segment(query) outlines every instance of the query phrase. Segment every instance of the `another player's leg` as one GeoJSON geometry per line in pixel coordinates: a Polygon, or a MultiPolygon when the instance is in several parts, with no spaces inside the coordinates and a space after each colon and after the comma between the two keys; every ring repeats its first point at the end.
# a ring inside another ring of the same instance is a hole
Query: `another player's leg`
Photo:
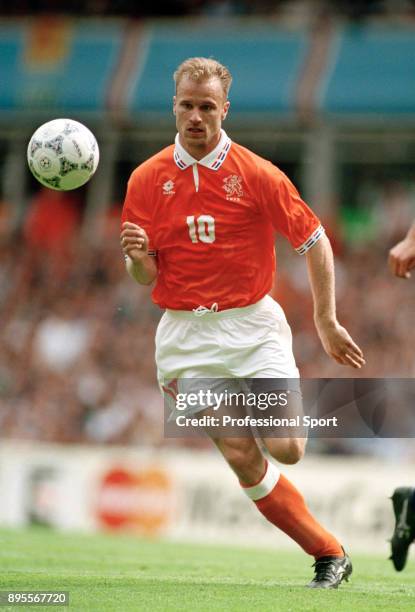
{"type": "Polygon", "coordinates": [[[405,566],[407,559],[409,547],[415,538],[415,488],[401,487],[395,490],[391,498],[395,517],[395,525],[393,535],[391,541],[391,559],[396,570],[401,571],[405,566]]]}
{"type": "Polygon", "coordinates": [[[336,588],[343,580],[347,580],[352,571],[352,565],[339,542],[316,521],[309,511],[301,494],[280,472],[276,466],[265,459],[256,441],[251,437],[231,438],[214,439],[215,444],[236,474],[245,493],[256,505],[258,509],[268,520],[294,540],[309,554],[315,557],[315,576],[308,586],[312,588],[336,588]]]}

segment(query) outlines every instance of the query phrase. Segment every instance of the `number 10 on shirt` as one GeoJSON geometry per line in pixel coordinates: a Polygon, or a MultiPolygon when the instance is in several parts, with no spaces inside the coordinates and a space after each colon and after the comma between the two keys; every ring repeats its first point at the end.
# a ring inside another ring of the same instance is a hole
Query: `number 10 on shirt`
{"type": "Polygon", "coordinates": [[[194,243],[202,242],[205,243],[213,243],[215,240],[215,221],[213,217],[209,215],[200,215],[195,220],[195,216],[187,216],[186,220],[188,226],[190,239],[194,243]]]}

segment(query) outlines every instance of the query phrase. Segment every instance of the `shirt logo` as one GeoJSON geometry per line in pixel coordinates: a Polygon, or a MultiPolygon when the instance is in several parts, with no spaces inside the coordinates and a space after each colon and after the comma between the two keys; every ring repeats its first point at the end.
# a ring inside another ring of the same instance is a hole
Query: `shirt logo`
{"type": "Polygon", "coordinates": [[[175,194],[174,187],[174,182],[171,180],[169,180],[164,183],[162,188],[163,190],[163,194],[166,195],[171,195],[175,194]]]}
{"type": "Polygon", "coordinates": [[[233,201],[239,201],[243,195],[242,182],[242,177],[235,175],[231,175],[223,179],[223,184],[224,182],[223,188],[226,193],[226,199],[233,201]]]}

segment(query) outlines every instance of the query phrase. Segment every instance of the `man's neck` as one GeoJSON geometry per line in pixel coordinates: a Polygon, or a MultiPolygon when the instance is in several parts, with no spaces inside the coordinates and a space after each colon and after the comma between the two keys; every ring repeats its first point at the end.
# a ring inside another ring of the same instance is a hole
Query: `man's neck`
{"type": "Polygon", "coordinates": [[[222,133],[220,132],[216,141],[214,144],[207,147],[202,146],[204,145],[191,147],[187,146],[183,143],[179,133],[179,141],[184,150],[196,160],[199,161],[211,153],[217,146],[221,138],[222,133]]]}

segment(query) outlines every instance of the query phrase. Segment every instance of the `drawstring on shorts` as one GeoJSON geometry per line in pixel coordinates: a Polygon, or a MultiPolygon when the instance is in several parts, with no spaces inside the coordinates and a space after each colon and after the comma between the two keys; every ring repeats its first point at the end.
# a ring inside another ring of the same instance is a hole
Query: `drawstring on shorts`
{"type": "Polygon", "coordinates": [[[196,308],[192,310],[195,316],[199,317],[204,315],[208,313],[214,313],[218,312],[218,305],[217,303],[213,303],[210,309],[206,307],[201,305],[196,308]]]}

